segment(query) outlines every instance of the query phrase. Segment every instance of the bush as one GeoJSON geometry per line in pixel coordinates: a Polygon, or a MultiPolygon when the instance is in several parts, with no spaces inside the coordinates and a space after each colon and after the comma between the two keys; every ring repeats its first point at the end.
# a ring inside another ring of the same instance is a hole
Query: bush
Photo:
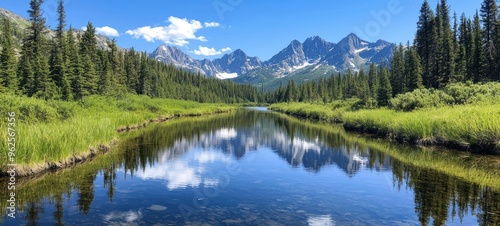
{"type": "Polygon", "coordinates": [[[445,92],[452,96],[454,99],[454,104],[472,104],[484,101],[494,101],[500,99],[500,83],[492,83],[494,82],[483,84],[473,84],[469,82],[465,84],[461,83],[451,84],[445,88],[445,92]]]}
{"type": "Polygon", "coordinates": [[[392,99],[390,103],[391,108],[398,111],[411,111],[417,109],[431,107],[437,107],[457,105],[474,104],[487,102],[494,103],[500,101],[500,83],[494,82],[483,84],[473,84],[470,82],[464,83],[457,83],[448,85],[443,91],[431,89],[418,89],[411,92],[399,95],[392,99]]]}
{"type": "Polygon", "coordinates": [[[417,89],[415,91],[403,94],[398,95],[390,101],[390,108],[399,111],[410,111],[421,108],[434,107],[442,107],[448,105],[453,104],[454,98],[444,92],[439,90],[429,89],[417,89]]]}

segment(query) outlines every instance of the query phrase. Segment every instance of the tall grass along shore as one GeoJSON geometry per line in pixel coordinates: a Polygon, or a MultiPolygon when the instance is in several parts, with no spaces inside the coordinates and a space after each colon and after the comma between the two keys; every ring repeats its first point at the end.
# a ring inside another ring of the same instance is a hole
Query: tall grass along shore
{"type": "MultiPolygon", "coordinates": [[[[99,96],[90,96],[78,102],[50,101],[12,95],[0,95],[0,114],[4,116],[1,120],[7,120],[8,113],[14,112],[16,121],[16,143],[14,161],[17,166],[17,176],[24,176],[31,175],[48,169],[61,167],[81,161],[97,153],[106,151],[116,143],[118,132],[143,126],[154,121],[163,121],[178,116],[191,116],[226,112],[233,111],[236,107],[222,104],[202,104],[190,101],[163,99],[154,99],[146,96],[128,95],[118,98],[99,96]]],[[[0,123],[0,174],[5,176],[8,161],[7,144],[8,134],[6,121],[0,123]]]]}
{"type": "Polygon", "coordinates": [[[342,123],[347,130],[355,130],[375,134],[397,140],[401,142],[407,142],[422,145],[441,145],[475,152],[499,154],[500,145],[500,103],[493,101],[485,101],[469,104],[446,105],[420,108],[409,111],[405,111],[384,108],[380,109],[364,109],[358,110],[353,107],[354,100],[351,104],[336,102],[330,104],[310,103],[281,103],[271,105],[269,109],[302,117],[342,123]]]}

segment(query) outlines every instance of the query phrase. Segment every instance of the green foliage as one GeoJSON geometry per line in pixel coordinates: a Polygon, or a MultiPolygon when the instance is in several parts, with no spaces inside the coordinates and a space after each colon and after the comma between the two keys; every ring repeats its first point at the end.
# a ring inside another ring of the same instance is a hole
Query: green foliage
{"type": "Polygon", "coordinates": [[[469,105],[452,107],[430,108],[418,110],[409,113],[397,112],[390,110],[364,110],[345,114],[344,118],[346,127],[375,131],[379,133],[389,135],[395,138],[419,143],[442,144],[450,143],[467,147],[471,146],[494,147],[500,143],[500,105],[496,104],[490,104],[481,106],[473,106],[469,105]]]}
{"type": "Polygon", "coordinates": [[[390,107],[395,110],[400,111],[410,111],[421,108],[432,107],[441,107],[453,104],[454,100],[452,96],[449,95],[442,91],[433,89],[418,89],[408,93],[398,95],[390,101],[390,107]]]}
{"type": "MultiPolygon", "coordinates": [[[[23,139],[18,139],[16,151],[16,161],[20,164],[30,164],[63,161],[75,154],[87,152],[91,146],[95,147],[100,144],[106,144],[117,137],[116,129],[128,126],[141,125],[151,120],[160,117],[167,117],[187,115],[196,115],[217,113],[230,111],[236,107],[218,104],[201,104],[196,102],[165,99],[153,99],[147,96],[127,95],[122,99],[94,95],[84,98],[78,102],[69,102],[57,100],[46,100],[16,96],[12,94],[0,95],[0,115],[6,115],[10,112],[15,112],[16,118],[17,137],[23,139]]],[[[6,163],[7,151],[6,144],[7,134],[6,123],[1,123],[0,128],[1,153],[0,162],[6,163]]]]}
{"type": "Polygon", "coordinates": [[[374,133],[403,141],[421,144],[452,144],[466,148],[473,146],[478,147],[489,148],[482,151],[489,151],[493,153],[500,143],[500,105],[497,103],[484,103],[480,105],[462,105],[420,109],[412,112],[400,112],[388,109],[358,110],[351,110],[355,104],[354,100],[349,107],[339,107],[344,105],[326,105],[299,103],[284,104],[274,104],[270,106],[270,109],[298,116],[319,119],[327,121],[342,121],[345,128],[364,131],[374,133]]]}
{"type": "Polygon", "coordinates": [[[390,108],[399,111],[410,111],[421,108],[440,107],[458,105],[484,103],[494,103],[500,101],[500,83],[473,84],[469,82],[465,84],[461,83],[449,84],[444,90],[426,89],[418,89],[412,92],[399,95],[391,100],[390,108]]]}
{"type": "Polygon", "coordinates": [[[390,103],[389,102],[392,97],[392,90],[391,83],[389,79],[389,73],[387,69],[382,67],[380,67],[379,86],[377,95],[378,99],[377,99],[379,106],[386,106],[390,103]]]}

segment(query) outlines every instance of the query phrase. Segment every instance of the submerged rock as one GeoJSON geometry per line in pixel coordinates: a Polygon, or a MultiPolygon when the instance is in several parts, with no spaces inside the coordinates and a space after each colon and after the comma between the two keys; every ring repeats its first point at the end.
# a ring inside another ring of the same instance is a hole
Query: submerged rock
{"type": "Polygon", "coordinates": [[[167,207],[159,205],[153,205],[147,208],[148,210],[157,211],[163,211],[167,209],[167,207]]]}

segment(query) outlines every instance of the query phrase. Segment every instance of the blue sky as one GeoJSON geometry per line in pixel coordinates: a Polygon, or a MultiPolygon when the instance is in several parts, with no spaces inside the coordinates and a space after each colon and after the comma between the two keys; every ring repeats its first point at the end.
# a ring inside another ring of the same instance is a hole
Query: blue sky
{"type": "MultiPolygon", "coordinates": [[[[268,60],[295,39],[302,41],[309,37],[317,35],[331,42],[337,42],[350,33],[355,33],[367,41],[374,41],[381,39],[395,43],[405,43],[414,38],[419,11],[422,1],[416,0],[308,0],[267,1],[263,0],[152,0],[148,1],[100,0],[65,0],[67,20],[74,28],[80,28],[90,21],[100,32],[116,38],[119,46],[125,48],[133,47],[137,50],[150,52],[163,43],[178,47],[196,59],[213,59],[240,48],[249,55],[258,57],[262,60],[268,60]]],[[[464,12],[471,17],[480,7],[482,0],[449,0],[450,12],[456,11],[459,15],[464,12]]],[[[1,0],[0,6],[23,16],[28,17],[29,0],[1,0]]],[[[45,0],[43,9],[49,26],[56,27],[57,20],[57,0],[45,0]]],[[[428,0],[433,8],[439,0],[428,0]]]]}

